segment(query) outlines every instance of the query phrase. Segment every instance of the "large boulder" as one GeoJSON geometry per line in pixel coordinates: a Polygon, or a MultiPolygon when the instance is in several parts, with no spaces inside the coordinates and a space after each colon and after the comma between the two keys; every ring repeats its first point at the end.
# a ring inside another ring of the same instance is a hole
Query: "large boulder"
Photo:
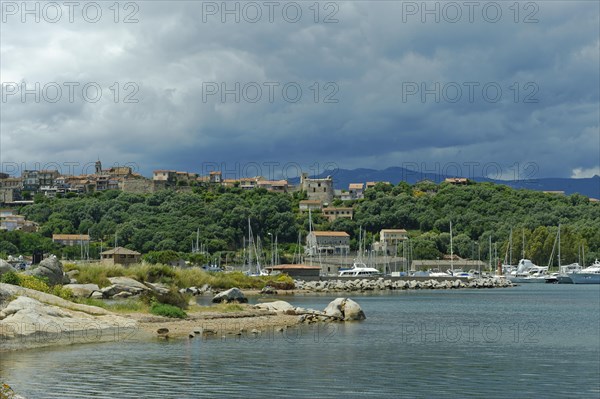
{"type": "Polygon", "coordinates": [[[343,305],[344,320],[347,321],[362,320],[367,319],[362,309],[359,304],[354,301],[350,299],[346,299],[345,303],[343,305]]]}
{"type": "Polygon", "coordinates": [[[128,277],[111,277],[107,279],[112,283],[112,285],[104,288],[101,291],[105,297],[112,297],[119,294],[123,292],[128,292],[126,293],[131,294],[127,296],[137,295],[145,291],[149,291],[152,289],[138,281],[128,277]]]}
{"type": "Polygon", "coordinates": [[[20,349],[62,344],[93,342],[100,342],[131,338],[137,329],[137,323],[133,320],[112,314],[97,316],[78,310],[68,309],[42,302],[36,299],[24,296],[19,296],[8,304],[0,313],[0,350],[20,349]]]}
{"type": "Polygon", "coordinates": [[[218,294],[212,299],[212,303],[222,303],[220,302],[229,303],[233,302],[244,303],[249,302],[242,292],[242,291],[235,287],[230,289],[229,289],[218,294]]]}
{"type": "Polygon", "coordinates": [[[363,311],[359,305],[354,301],[348,298],[337,298],[330,303],[324,310],[325,315],[342,320],[347,321],[362,320],[367,319],[363,311]]]}
{"type": "Polygon", "coordinates": [[[0,276],[1,276],[6,273],[10,272],[14,272],[16,271],[9,263],[2,259],[0,259],[0,276]]]}
{"type": "Polygon", "coordinates": [[[43,260],[37,265],[31,266],[33,267],[24,273],[34,276],[47,279],[48,283],[51,285],[63,284],[67,284],[70,282],[70,278],[64,274],[62,263],[57,259],[57,258],[53,255],[43,260]]]}
{"type": "Polygon", "coordinates": [[[70,289],[73,293],[75,297],[86,298],[90,297],[93,292],[101,290],[96,284],[68,284],[63,287],[70,289]]]}
{"type": "Polygon", "coordinates": [[[169,286],[166,285],[161,283],[151,283],[147,282],[146,285],[154,291],[160,294],[167,294],[171,291],[170,290],[169,286]]]}
{"type": "Polygon", "coordinates": [[[345,298],[336,298],[335,300],[331,301],[328,305],[324,310],[324,313],[328,316],[338,318],[343,321],[344,315],[342,311],[342,305],[345,300],[345,298]]]}

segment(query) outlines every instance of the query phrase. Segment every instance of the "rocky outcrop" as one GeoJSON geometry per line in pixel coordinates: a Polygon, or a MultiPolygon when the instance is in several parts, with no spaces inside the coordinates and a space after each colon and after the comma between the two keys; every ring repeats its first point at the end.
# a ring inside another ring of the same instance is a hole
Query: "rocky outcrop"
{"type": "Polygon", "coordinates": [[[329,305],[325,308],[324,313],[330,316],[339,318],[343,319],[344,316],[341,305],[344,298],[338,298],[327,304],[329,305]]]}
{"type": "Polygon", "coordinates": [[[212,292],[212,288],[209,284],[205,284],[200,288],[193,286],[194,287],[182,288],[178,291],[183,294],[190,294],[195,296],[199,295],[208,294],[212,292]]]}
{"type": "Polygon", "coordinates": [[[70,282],[70,278],[64,274],[62,263],[57,259],[57,258],[53,255],[43,260],[37,265],[32,266],[32,268],[24,272],[26,274],[42,278],[47,280],[50,285],[64,284],[68,284],[70,282]]]}
{"type": "Polygon", "coordinates": [[[294,306],[284,301],[275,301],[271,302],[267,302],[258,304],[254,306],[255,308],[283,314],[284,313],[295,310],[294,306]]]}
{"type": "Polygon", "coordinates": [[[428,280],[395,280],[379,278],[377,279],[347,279],[316,281],[308,281],[296,280],[294,281],[296,288],[314,292],[353,292],[357,291],[362,292],[374,290],[394,290],[417,289],[448,289],[471,288],[498,288],[511,287],[514,285],[509,281],[502,278],[486,278],[467,280],[436,280],[432,279],[428,280]]]}
{"type": "Polygon", "coordinates": [[[326,315],[340,319],[346,321],[364,320],[366,317],[363,311],[359,305],[354,301],[348,298],[337,298],[329,303],[329,304],[324,311],[326,315]]]}
{"type": "Polygon", "coordinates": [[[2,259],[0,259],[0,276],[1,276],[6,273],[10,272],[14,272],[16,271],[9,263],[2,259]]]}
{"type": "Polygon", "coordinates": [[[212,303],[230,303],[234,302],[241,303],[247,303],[248,301],[242,292],[242,291],[235,287],[230,289],[229,289],[218,294],[212,299],[212,303]]]}
{"type": "Polygon", "coordinates": [[[127,277],[110,277],[108,279],[112,285],[106,287],[101,290],[104,298],[116,297],[119,298],[124,298],[140,294],[145,291],[150,291],[151,288],[140,282],[131,278],[127,277]]]}
{"type": "Polygon", "coordinates": [[[307,309],[299,307],[295,307],[287,302],[281,301],[267,302],[255,305],[254,308],[276,313],[278,314],[295,315],[300,316],[300,322],[313,323],[321,321],[345,321],[364,320],[366,317],[360,306],[353,300],[346,298],[338,298],[328,304],[324,311],[320,311],[312,309],[307,309]]]}
{"type": "Polygon", "coordinates": [[[272,295],[276,295],[277,293],[277,292],[274,287],[268,285],[264,287],[263,287],[260,292],[261,294],[272,295]]]}
{"type": "Polygon", "coordinates": [[[93,292],[100,291],[99,285],[93,284],[68,284],[63,287],[70,289],[73,293],[75,297],[83,298],[87,298],[91,296],[93,292]]]}
{"type": "Polygon", "coordinates": [[[154,291],[160,294],[167,294],[170,292],[170,288],[167,286],[163,284],[159,283],[152,283],[146,282],[145,284],[154,291]]]}
{"type": "Polygon", "coordinates": [[[45,346],[92,342],[101,342],[130,339],[137,333],[137,321],[113,314],[101,308],[73,303],[52,295],[20,287],[0,283],[0,346],[0,350],[12,350],[45,346]]]}

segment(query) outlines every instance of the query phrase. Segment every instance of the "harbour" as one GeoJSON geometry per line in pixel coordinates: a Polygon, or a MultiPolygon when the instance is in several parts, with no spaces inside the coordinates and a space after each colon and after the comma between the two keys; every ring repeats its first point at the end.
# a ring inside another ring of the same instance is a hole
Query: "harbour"
{"type": "MultiPolygon", "coordinates": [[[[526,284],[512,288],[493,290],[417,290],[353,293],[353,297],[364,309],[367,319],[359,323],[302,325],[283,334],[270,332],[251,338],[222,338],[166,341],[132,340],[4,353],[0,361],[0,374],[24,397],[65,398],[88,397],[107,398],[138,398],[141,391],[146,398],[249,397],[316,397],[330,398],[337,397],[482,397],[497,398],[532,397],[561,398],[565,397],[596,398],[600,395],[599,371],[600,339],[597,332],[600,321],[600,289],[599,285],[526,284]]],[[[321,308],[336,296],[326,293],[284,298],[297,306],[321,308]]],[[[251,302],[260,302],[262,297],[250,297],[251,302]]]]}

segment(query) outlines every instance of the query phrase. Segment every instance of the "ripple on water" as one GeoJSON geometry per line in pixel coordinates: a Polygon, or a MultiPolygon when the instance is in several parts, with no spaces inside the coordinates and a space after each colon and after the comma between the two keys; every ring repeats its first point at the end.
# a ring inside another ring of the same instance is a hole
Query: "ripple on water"
{"type": "MultiPolygon", "coordinates": [[[[345,398],[360,397],[395,398],[399,397],[500,398],[531,397],[558,398],[563,397],[598,398],[600,391],[600,333],[600,287],[585,288],[550,285],[502,290],[416,292],[355,297],[367,314],[367,321],[314,330],[306,326],[296,335],[284,338],[271,336],[250,340],[221,339],[159,342],[109,343],[7,353],[0,358],[0,375],[18,391],[31,398],[212,398],[251,397],[345,398]],[[485,325],[500,332],[498,336],[481,334],[485,325]],[[467,328],[461,337],[455,334],[457,327],[467,328]],[[414,327],[424,327],[423,333],[415,332],[414,327]],[[453,334],[443,329],[453,327],[453,334]]],[[[286,299],[303,307],[323,308],[331,298],[321,296],[286,299]]]]}

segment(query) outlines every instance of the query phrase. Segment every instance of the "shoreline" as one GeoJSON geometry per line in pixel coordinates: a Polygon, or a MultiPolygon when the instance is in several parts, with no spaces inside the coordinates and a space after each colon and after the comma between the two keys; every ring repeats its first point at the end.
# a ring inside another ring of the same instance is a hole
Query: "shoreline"
{"type": "MultiPolygon", "coordinates": [[[[265,332],[284,331],[288,328],[303,323],[304,319],[299,315],[256,308],[252,305],[242,304],[241,310],[231,312],[207,308],[200,310],[191,307],[185,320],[153,315],[149,313],[114,313],[102,308],[79,304],[61,299],[52,295],[16,286],[1,284],[0,288],[15,299],[8,303],[13,308],[0,319],[0,352],[32,349],[41,347],[62,346],[84,343],[94,343],[154,339],[191,339],[197,336],[223,338],[227,336],[256,335],[265,332]],[[15,320],[13,314],[21,316],[15,320]],[[161,329],[167,333],[157,333],[161,329]]],[[[296,288],[289,290],[277,290],[269,295],[258,289],[243,290],[245,296],[256,299],[258,303],[266,303],[280,299],[289,300],[294,297],[317,296],[347,297],[351,295],[388,294],[394,291],[475,289],[514,287],[509,281],[475,280],[464,282],[459,280],[439,282],[434,280],[416,281],[393,281],[381,279],[374,280],[359,279],[304,282],[298,282],[296,288]]],[[[194,296],[209,299],[215,292],[210,291],[194,296]]]]}
{"type": "Polygon", "coordinates": [[[249,334],[259,334],[267,330],[283,330],[301,323],[300,317],[296,315],[289,315],[252,308],[252,305],[246,305],[247,309],[237,312],[226,313],[220,312],[190,312],[187,319],[176,319],[139,313],[127,315],[137,322],[140,329],[157,339],[174,339],[193,338],[197,336],[204,338],[208,337],[223,338],[227,336],[237,336],[249,334]],[[167,333],[159,335],[158,330],[164,328],[168,329],[167,333]]]}

